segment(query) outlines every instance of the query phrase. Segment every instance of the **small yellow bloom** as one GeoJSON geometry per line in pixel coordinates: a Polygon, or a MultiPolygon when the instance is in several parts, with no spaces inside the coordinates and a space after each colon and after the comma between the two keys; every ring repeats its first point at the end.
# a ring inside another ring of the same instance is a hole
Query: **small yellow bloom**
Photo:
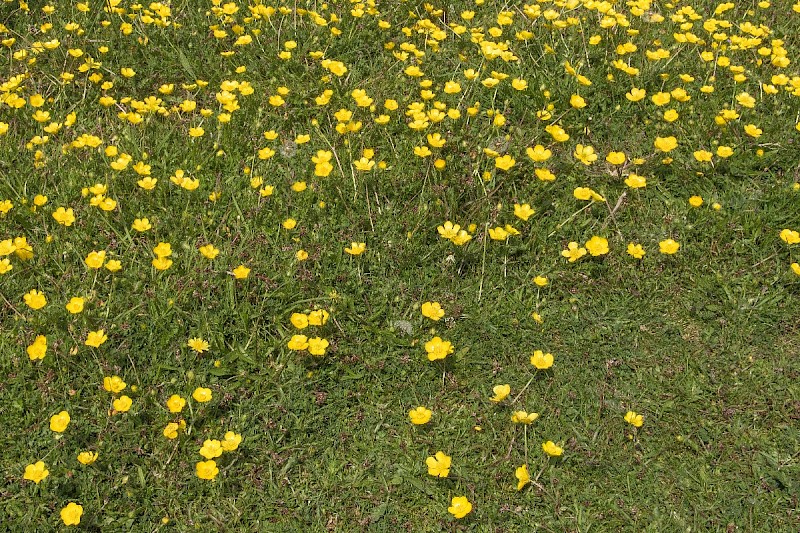
{"type": "Polygon", "coordinates": [[[545,453],[551,457],[556,457],[561,456],[563,452],[563,448],[560,447],[550,440],[542,444],[542,448],[545,453]]]}
{"type": "Polygon", "coordinates": [[[410,410],[408,414],[410,419],[411,423],[415,425],[423,425],[429,422],[432,415],[432,411],[428,409],[423,406],[419,406],[415,408],[410,410]]]}
{"type": "Polygon", "coordinates": [[[628,423],[638,428],[643,425],[643,415],[637,413],[633,411],[629,411],[624,415],[624,420],[628,423]]]}
{"type": "Polygon", "coordinates": [[[192,395],[193,399],[201,403],[209,402],[212,398],[212,393],[211,389],[202,387],[197,387],[194,391],[192,395]]]}
{"type": "Polygon", "coordinates": [[[344,250],[347,253],[351,255],[356,256],[363,254],[366,249],[366,243],[362,242],[351,242],[351,247],[345,247],[344,250]]]}
{"type": "Polygon", "coordinates": [[[75,504],[74,502],[70,502],[68,505],[61,509],[60,516],[64,524],[68,526],[76,525],[80,525],[80,520],[83,513],[83,509],[81,505],[75,504]]]}
{"type": "Polygon", "coordinates": [[[32,481],[37,485],[50,474],[46,467],[44,461],[39,461],[35,463],[27,465],[24,472],[23,479],[32,481]]]}
{"type": "Polygon", "coordinates": [[[323,338],[316,337],[308,339],[308,346],[307,348],[310,355],[317,356],[323,356],[326,350],[329,345],[329,341],[323,338]]]}
{"type": "Polygon", "coordinates": [[[221,446],[224,451],[228,452],[235,451],[238,447],[242,440],[242,436],[232,431],[225,432],[224,438],[221,442],[221,446]]]}
{"type": "Polygon", "coordinates": [[[534,412],[529,413],[522,410],[513,412],[511,418],[513,423],[522,424],[528,425],[534,422],[539,418],[539,414],[534,412]]]}
{"type": "Polygon", "coordinates": [[[680,244],[672,239],[671,238],[659,242],[659,249],[662,254],[670,254],[668,255],[674,254],[679,250],[680,244]]]}
{"type": "Polygon", "coordinates": [[[131,408],[132,404],[132,399],[126,395],[124,395],[119,398],[114,400],[112,403],[112,407],[118,412],[127,412],[131,408]]]}
{"type": "Polygon", "coordinates": [[[283,229],[291,230],[295,228],[297,224],[296,220],[292,218],[287,218],[289,219],[284,220],[282,224],[283,229]]]}
{"type": "Polygon", "coordinates": [[[170,413],[180,413],[186,405],[186,400],[177,394],[173,394],[166,402],[166,405],[170,413]]]}
{"type": "Polygon", "coordinates": [[[120,377],[115,375],[110,377],[106,376],[103,380],[103,386],[104,390],[114,393],[118,393],[125,389],[127,385],[120,377]]]}
{"type": "Polygon", "coordinates": [[[458,519],[462,518],[471,512],[472,508],[472,505],[465,496],[458,496],[452,498],[451,502],[451,506],[448,507],[448,512],[458,519]]]}
{"type": "Polygon", "coordinates": [[[292,337],[286,346],[291,350],[296,351],[300,351],[305,350],[309,347],[308,338],[304,335],[297,334],[292,336],[292,337]]]}
{"type": "Polygon", "coordinates": [[[87,451],[83,451],[78,454],[77,459],[81,464],[86,465],[90,465],[94,463],[97,459],[99,455],[98,452],[87,451]]]}
{"type": "Polygon", "coordinates": [[[201,461],[196,463],[196,475],[201,479],[212,480],[216,477],[219,472],[215,461],[211,460],[201,461]]]}
{"type": "Polygon", "coordinates": [[[72,314],[77,314],[83,311],[85,302],[84,298],[80,297],[72,297],[65,307],[72,314]]]}
{"type": "Polygon", "coordinates": [[[233,276],[237,279],[246,279],[249,275],[251,269],[243,265],[240,265],[232,271],[233,276]]]}
{"type": "Polygon", "coordinates": [[[428,301],[423,303],[421,307],[421,311],[423,316],[432,320],[437,321],[441,319],[445,315],[445,311],[441,307],[440,302],[432,302],[428,301]]]}
{"type": "Polygon", "coordinates": [[[690,197],[688,201],[689,203],[692,207],[700,207],[703,203],[703,198],[700,196],[696,195],[691,197],[690,197]]]}
{"type": "Polygon", "coordinates": [[[38,335],[35,339],[33,343],[26,348],[26,352],[28,355],[30,360],[40,360],[44,358],[46,353],[47,347],[47,338],[42,335],[38,335]]]}
{"type": "Polygon", "coordinates": [[[554,360],[553,355],[549,353],[545,353],[541,350],[535,350],[534,354],[530,357],[530,363],[536,368],[540,370],[544,370],[548,369],[553,366],[554,360]]]}
{"type": "Polygon", "coordinates": [[[642,259],[646,253],[643,248],[641,244],[629,243],[627,247],[627,253],[636,259],[642,259]]]}
{"type": "Polygon", "coordinates": [[[90,331],[87,335],[85,345],[96,348],[99,348],[102,344],[106,342],[108,338],[103,329],[95,331],[90,331]]]}
{"type": "Polygon", "coordinates": [[[199,336],[194,338],[190,338],[187,342],[187,346],[193,350],[198,353],[202,353],[209,350],[209,343],[199,336]]]}
{"type": "Polygon", "coordinates": [[[531,480],[527,465],[528,464],[524,464],[515,470],[515,476],[518,480],[517,489],[519,491],[532,481],[531,480]]]}
{"type": "Polygon", "coordinates": [[[511,389],[509,384],[504,384],[502,385],[497,385],[493,387],[494,396],[489,399],[493,402],[498,403],[505,399],[510,393],[511,389]]]}
{"type": "Polygon", "coordinates": [[[71,418],[67,411],[62,411],[50,417],[50,429],[55,432],[60,433],[64,432],[70,422],[71,418]]]}

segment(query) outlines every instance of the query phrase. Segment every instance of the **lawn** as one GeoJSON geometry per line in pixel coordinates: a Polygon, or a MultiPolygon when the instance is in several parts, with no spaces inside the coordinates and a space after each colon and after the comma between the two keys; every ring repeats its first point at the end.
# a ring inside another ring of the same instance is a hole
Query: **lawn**
{"type": "Polygon", "coordinates": [[[0,524],[7,531],[679,531],[800,531],[800,155],[800,2],[533,0],[525,2],[291,2],[176,0],[172,2],[0,0],[0,371],[1,473],[0,524]]]}

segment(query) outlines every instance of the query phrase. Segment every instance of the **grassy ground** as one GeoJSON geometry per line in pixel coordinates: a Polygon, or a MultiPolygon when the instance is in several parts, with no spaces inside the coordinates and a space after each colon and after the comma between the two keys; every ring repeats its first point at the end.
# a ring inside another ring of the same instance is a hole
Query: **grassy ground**
{"type": "Polygon", "coordinates": [[[122,2],[30,2],[0,1],[0,177],[0,261],[0,295],[0,419],[4,428],[0,520],[11,531],[61,530],[68,502],[82,505],[79,528],[92,531],[384,531],[797,531],[800,449],[799,277],[790,266],[800,258],[790,230],[800,230],[797,46],[800,10],[785,2],[675,3],[536,2],[499,8],[496,2],[260,4],[175,1],[170,6],[122,2]],[[197,476],[198,449],[231,431],[243,438],[237,449],[214,459],[219,472],[210,481],[197,476]],[[560,252],[597,236],[607,239],[609,253],[568,262],[560,252]],[[321,358],[288,347],[298,333],[330,342],[321,358]],[[453,459],[447,478],[429,476],[425,460],[440,450],[453,459]],[[436,229],[447,221],[460,224],[473,238],[461,246],[443,238],[436,229]],[[424,345],[438,335],[455,349],[444,360],[428,361],[424,345]],[[296,330],[293,313],[328,312],[326,324],[296,330]],[[455,496],[467,496],[473,510],[461,519],[447,512],[455,496]],[[538,371],[529,360],[535,349],[554,354],[553,367],[538,371]],[[430,423],[413,426],[407,412],[420,405],[433,411],[430,423]],[[26,467],[42,460],[50,474],[37,483],[25,477],[26,467]],[[586,166],[573,155],[577,144],[592,146],[599,158],[586,166]],[[420,312],[423,302],[440,302],[445,317],[435,322],[420,312]],[[156,269],[154,247],[170,243],[169,268],[156,269]],[[72,419],[64,432],[52,431],[49,418],[64,409],[72,419]],[[33,288],[45,293],[47,305],[33,310],[23,299],[33,288]],[[525,152],[539,143],[553,152],[548,161],[534,162],[525,152]],[[517,409],[540,414],[530,426],[511,422],[517,409]],[[181,413],[170,413],[165,402],[175,393],[188,401],[181,413]],[[43,360],[28,357],[38,335],[48,340],[43,360]],[[59,207],[73,209],[75,223],[63,226],[53,215],[59,207]],[[87,334],[103,329],[108,338],[100,347],[86,346],[87,334]],[[495,240],[488,233],[507,224],[521,234],[495,240]],[[497,384],[510,384],[511,394],[499,403],[490,399],[497,384]],[[526,464],[532,481],[518,490],[515,469],[526,464]],[[580,201],[575,187],[592,187],[603,199],[580,201]],[[670,238],[681,244],[676,254],[659,253],[659,243],[670,238]],[[104,390],[104,377],[121,376],[125,390],[104,390]],[[544,128],[558,123],[570,137],[560,143],[544,128]],[[647,253],[640,261],[625,252],[629,243],[640,243],[647,253]],[[653,142],[672,135],[678,147],[666,153],[653,142]],[[514,203],[536,210],[526,222],[515,215],[514,203]],[[64,308],[73,296],[86,300],[80,314],[64,308]],[[560,458],[543,453],[546,440],[564,448],[560,458]],[[623,181],[634,173],[646,178],[646,187],[632,187],[623,181]],[[639,428],[623,420],[628,410],[644,415],[639,428]],[[187,344],[195,337],[207,341],[209,350],[197,352],[187,344]],[[209,243],[220,251],[212,261],[197,250],[209,243]],[[192,398],[197,387],[211,389],[211,402],[192,398]],[[92,465],[76,460],[84,450],[99,453],[92,465]],[[515,58],[491,57],[504,41],[515,58]],[[91,252],[103,252],[98,270],[86,265],[91,252]],[[637,103],[625,96],[634,86],[647,92],[637,103]],[[625,153],[624,165],[605,160],[611,151],[625,153]],[[344,252],[353,243],[367,243],[361,256],[344,252]],[[319,165],[319,150],[329,152],[329,174],[319,165]],[[174,440],[162,434],[169,423],[181,425],[174,440]],[[148,172],[157,182],[151,191],[138,184],[148,172]],[[658,107],[650,97],[671,92],[670,102],[658,107]],[[551,170],[555,181],[537,179],[535,169],[551,170]],[[112,402],[125,395],[133,400],[129,411],[112,402]],[[375,166],[363,172],[355,164],[363,156],[375,166]],[[233,273],[240,264],[252,270],[240,280],[233,273]],[[583,109],[569,103],[573,94],[586,99],[583,109]],[[406,113],[417,102],[428,115],[406,113]],[[135,230],[145,216],[152,228],[135,230]],[[507,153],[516,163],[503,171],[507,153]],[[414,154],[426,144],[432,155],[414,154]]]}

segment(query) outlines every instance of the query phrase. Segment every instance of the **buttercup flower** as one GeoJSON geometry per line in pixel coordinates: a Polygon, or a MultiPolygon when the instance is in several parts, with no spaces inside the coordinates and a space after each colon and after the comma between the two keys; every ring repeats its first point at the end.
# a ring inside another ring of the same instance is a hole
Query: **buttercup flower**
{"type": "Polygon", "coordinates": [[[308,339],[308,346],[307,348],[310,355],[317,356],[322,356],[325,354],[326,350],[329,345],[329,341],[323,338],[315,337],[308,339]]]}
{"type": "Polygon", "coordinates": [[[362,242],[358,243],[359,242],[352,242],[350,247],[344,247],[344,251],[350,255],[357,256],[363,254],[366,249],[366,243],[362,242]]]}
{"type": "Polygon", "coordinates": [[[679,250],[680,244],[672,239],[671,238],[659,242],[659,249],[662,254],[670,254],[668,255],[674,254],[679,250]]]}
{"type": "Polygon", "coordinates": [[[545,370],[549,368],[553,365],[554,361],[553,355],[549,353],[545,353],[541,350],[535,350],[534,354],[530,357],[530,363],[535,367],[540,370],[545,370]]]}
{"type": "Polygon", "coordinates": [[[513,412],[511,419],[513,423],[519,424],[523,424],[527,425],[532,423],[539,418],[539,414],[534,412],[529,413],[523,410],[513,412]]]}
{"type": "Polygon", "coordinates": [[[42,335],[38,335],[35,339],[33,343],[26,348],[26,351],[28,355],[30,360],[40,360],[44,358],[46,353],[47,347],[47,338],[42,335]]]}
{"type": "Polygon", "coordinates": [[[199,451],[200,455],[207,459],[213,459],[222,455],[223,451],[220,441],[215,439],[206,439],[203,444],[199,451]]]}
{"type": "Polygon", "coordinates": [[[433,457],[429,457],[425,460],[428,467],[428,473],[432,476],[442,478],[448,477],[451,464],[451,458],[439,450],[433,457]]]}
{"type": "Polygon", "coordinates": [[[608,243],[607,239],[597,236],[593,236],[590,240],[586,242],[585,247],[592,256],[599,256],[606,255],[609,251],[608,243]]]}
{"type": "Polygon", "coordinates": [[[585,248],[579,246],[577,242],[570,242],[567,249],[562,251],[561,254],[563,257],[567,258],[570,263],[574,262],[586,255],[587,251],[585,248]]]}
{"type": "Polygon", "coordinates": [[[84,344],[91,347],[97,348],[107,341],[107,336],[103,329],[95,331],[91,331],[87,334],[87,338],[84,344]]]}
{"type": "Polygon", "coordinates": [[[182,411],[186,404],[186,400],[177,394],[173,394],[166,402],[166,405],[170,413],[178,413],[182,411]]]}
{"type": "Polygon", "coordinates": [[[437,336],[425,343],[425,349],[428,355],[429,362],[434,360],[443,359],[454,351],[454,348],[449,341],[444,341],[439,337],[437,336]]]}
{"type": "Polygon", "coordinates": [[[83,506],[70,502],[66,507],[62,508],[60,512],[60,516],[64,524],[68,526],[79,525],[83,511],[83,506]]]}
{"type": "Polygon", "coordinates": [[[50,429],[55,432],[60,433],[64,432],[70,422],[71,418],[67,411],[62,411],[50,417],[50,429]]]}
{"type": "Polygon", "coordinates": [[[511,389],[510,385],[505,384],[503,385],[497,385],[493,387],[494,396],[489,399],[493,402],[498,403],[505,399],[510,393],[511,389]]]}
{"type": "Polygon", "coordinates": [[[527,464],[524,464],[515,470],[515,476],[518,480],[517,489],[519,491],[532,481],[529,474],[527,464]]]}
{"type": "Polygon", "coordinates": [[[429,422],[432,415],[432,411],[428,409],[423,406],[419,406],[409,411],[409,417],[412,424],[417,425],[423,425],[429,422]]]}
{"type": "Polygon", "coordinates": [[[448,507],[448,512],[458,519],[462,518],[471,512],[473,506],[472,505],[465,496],[458,496],[452,498],[451,502],[451,506],[448,507]]]}
{"type": "Polygon", "coordinates": [[[642,259],[646,253],[643,248],[641,244],[629,243],[627,247],[627,253],[636,259],[642,259]]]}
{"type": "Polygon", "coordinates": [[[548,441],[542,444],[542,448],[545,453],[551,457],[556,457],[561,456],[563,452],[563,448],[559,447],[553,441],[548,441]]]}
{"type": "Polygon", "coordinates": [[[244,265],[240,265],[232,271],[233,276],[237,279],[246,279],[249,275],[251,269],[244,265]]]}
{"type": "Polygon", "coordinates": [[[89,465],[94,463],[97,459],[99,455],[98,452],[87,451],[83,451],[78,454],[77,459],[81,464],[85,465],[89,465]]]}
{"type": "Polygon", "coordinates": [[[421,309],[422,315],[432,320],[437,321],[444,317],[445,313],[441,306],[439,302],[433,302],[427,301],[422,304],[421,309]]]}
{"type": "Polygon", "coordinates": [[[131,408],[132,404],[132,399],[125,395],[124,395],[117,399],[112,402],[113,409],[118,412],[122,412],[122,413],[126,412],[131,408]]]}
{"type": "Polygon", "coordinates": [[[103,386],[106,391],[114,393],[118,393],[126,388],[126,384],[120,377],[115,375],[110,377],[104,377],[103,382],[103,386]]]}
{"type": "Polygon", "coordinates": [[[643,425],[643,416],[633,411],[629,411],[624,415],[624,420],[628,423],[638,428],[643,425]]]}
{"type": "Polygon", "coordinates": [[[47,301],[45,295],[41,292],[35,289],[33,289],[25,294],[23,298],[25,303],[32,309],[36,310],[40,309],[46,305],[47,301]]]}
{"type": "Polygon", "coordinates": [[[224,451],[229,452],[235,451],[239,446],[242,440],[242,436],[232,431],[226,432],[222,441],[221,442],[221,446],[224,451]]]}
{"type": "Polygon", "coordinates": [[[192,395],[193,399],[194,399],[198,402],[202,403],[209,402],[212,398],[212,392],[210,388],[199,387],[195,389],[192,395]]]}
{"type": "Polygon", "coordinates": [[[50,474],[46,467],[44,461],[39,461],[35,463],[27,465],[24,472],[23,479],[27,480],[32,481],[36,484],[38,484],[50,474]]]}
{"type": "Polygon", "coordinates": [[[308,342],[308,338],[304,335],[293,335],[287,345],[290,350],[297,351],[301,351],[307,349],[309,345],[308,342]]]}
{"type": "Polygon", "coordinates": [[[201,461],[196,463],[196,474],[198,478],[208,480],[212,480],[218,475],[219,471],[217,467],[216,462],[212,460],[205,461],[201,461]]]}
{"type": "Polygon", "coordinates": [[[788,229],[783,229],[780,233],[780,239],[787,243],[791,245],[800,243],[800,232],[788,229]]]}

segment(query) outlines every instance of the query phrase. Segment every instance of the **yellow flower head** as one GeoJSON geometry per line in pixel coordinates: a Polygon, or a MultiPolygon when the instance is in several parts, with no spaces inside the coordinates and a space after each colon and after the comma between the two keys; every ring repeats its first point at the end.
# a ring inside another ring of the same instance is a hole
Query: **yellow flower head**
{"type": "Polygon", "coordinates": [[[509,384],[505,384],[501,385],[497,385],[493,387],[493,391],[494,395],[489,399],[493,402],[498,403],[505,399],[511,393],[511,388],[509,384]]]}
{"type": "Polygon", "coordinates": [[[425,343],[425,349],[427,353],[429,361],[435,361],[433,360],[443,359],[454,351],[453,345],[448,341],[444,341],[439,337],[437,336],[425,343]]]}
{"type": "Polygon", "coordinates": [[[643,416],[633,411],[629,411],[624,415],[624,420],[628,423],[638,428],[643,425],[643,416]]]}
{"type": "Polygon", "coordinates": [[[458,519],[462,518],[468,514],[472,511],[472,505],[465,496],[458,496],[452,498],[451,502],[451,506],[448,507],[448,512],[458,519]]]}
{"type": "Polygon", "coordinates": [[[37,485],[50,474],[46,467],[44,461],[39,461],[35,463],[27,465],[24,472],[23,479],[32,481],[37,485]]]}
{"type": "Polygon", "coordinates": [[[428,301],[423,303],[421,307],[421,311],[423,316],[432,320],[437,321],[441,319],[445,315],[445,311],[441,307],[440,302],[432,302],[428,301]]]}
{"type": "Polygon", "coordinates": [[[541,350],[535,350],[534,354],[530,357],[530,363],[535,367],[540,370],[544,370],[549,369],[553,365],[554,361],[553,355],[549,353],[545,353],[541,350]]]}
{"type": "Polygon", "coordinates": [[[412,424],[417,425],[423,425],[429,422],[432,415],[432,411],[428,409],[423,406],[419,406],[409,411],[409,417],[412,424]]]}
{"type": "Polygon", "coordinates": [[[426,458],[426,464],[428,467],[428,473],[432,476],[442,478],[448,477],[451,464],[451,458],[439,450],[434,456],[426,458]]]}
{"type": "Polygon", "coordinates": [[[55,432],[60,433],[64,432],[69,424],[71,419],[69,413],[66,411],[62,411],[50,417],[50,429],[55,432]]]}

